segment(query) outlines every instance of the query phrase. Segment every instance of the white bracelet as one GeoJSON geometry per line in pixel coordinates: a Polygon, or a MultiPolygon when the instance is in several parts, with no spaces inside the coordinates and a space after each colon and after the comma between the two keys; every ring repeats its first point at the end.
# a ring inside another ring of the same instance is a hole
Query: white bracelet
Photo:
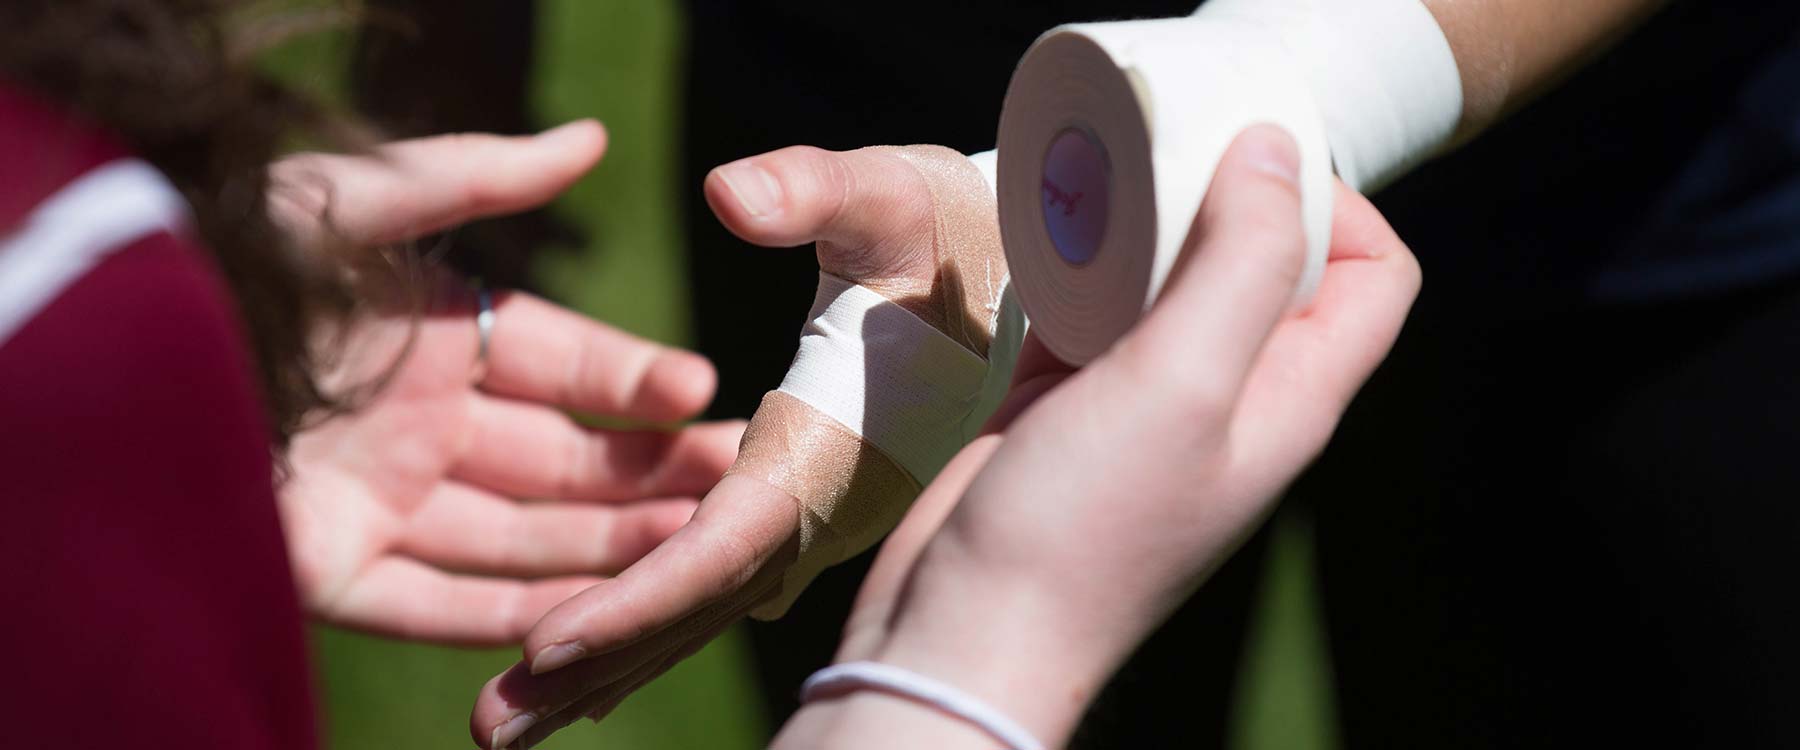
{"type": "Polygon", "coordinates": [[[1005,745],[1010,750],[1045,750],[1045,746],[1021,726],[983,701],[953,686],[899,667],[870,661],[859,661],[834,665],[818,671],[808,678],[801,687],[800,700],[805,703],[821,697],[843,694],[864,688],[874,688],[925,704],[977,726],[1005,745]]]}

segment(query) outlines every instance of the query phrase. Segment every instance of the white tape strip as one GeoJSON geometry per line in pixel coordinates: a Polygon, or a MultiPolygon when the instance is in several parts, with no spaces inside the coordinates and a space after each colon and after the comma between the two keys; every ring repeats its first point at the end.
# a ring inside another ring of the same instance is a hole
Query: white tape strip
{"type": "Polygon", "coordinates": [[[821,273],[819,292],[797,354],[779,390],[804,401],[879,448],[923,485],[961,448],[964,422],[980,398],[989,367],[985,360],[898,305],[869,289],[830,274],[821,273]]]}
{"type": "MultiPolygon", "coordinates": [[[[988,369],[977,404],[966,418],[960,436],[960,444],[966,444],[979,435],[987,420],[998,408],[1009,391],[1019,352],[1029,325],[1012,284],[1010,271],[1000,284],[1001,292],[992,319],[987,322],[993,335],[988,352],[988,369]]],[[[969,159],[981,174],[991,189],[997,190],[997,152],[992,150],[969,155],[969,159]]]]}
{"type": "Polygon", "coordinates": [[[991,150],[974,154],[968,156],[969,160],[978,170],[991,190],[997,191],[998,182],[997,177],[997,151],[991,150]]]}
{"type": "Polygon", "coordinates": [[[1023,340],[1029,326],[1012,286],[1010,276],[1002,281],[1000,297],[991,326],[993,337],[990,341],[987,362],[988,367],[976,404],[965,419],[959,436],[958,449],[980,435],[987,421],[1004,401],[1009,392],[1023,340]]]}
{"type": "Polygon", "coordinates": [[[188,207],[179,192],[153,167],[137,159],[123,159],[95,168],[67,185],[39,205],[18,229],[0,239],[0,345],[43,307],[108,254],[144,236],[179,227],[187,221],[188,207]]]}

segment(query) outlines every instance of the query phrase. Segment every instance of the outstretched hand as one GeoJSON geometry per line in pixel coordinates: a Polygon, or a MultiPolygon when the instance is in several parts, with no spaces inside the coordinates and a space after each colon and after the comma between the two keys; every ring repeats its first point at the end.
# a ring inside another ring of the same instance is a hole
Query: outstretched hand
{"type": "MultiPolygon", "coordinates": [[[[703,503],[690,524],[618,576],[553,608],[526,637],[523,660],[485,686],[471,716],[471,734],[482,747],[531,746],[578,718],[604,716],[627,695],[695,651],[780,588],[782,572],[793,560],[801,525],[794,497],[752,476],[727,475],[703,503]]],[[[934,199],[920,171],[890,150],[875,148],[839,153],[795,146],[715,169],[704,184],[708,202],[727,228],[752,244],[779,247],[816,243],[820,269],[872,288],[926,297],[938,271],[933,245],[934,199]]]]}
{"type": "MultiPolygon", "coordinates": [[[[644,424],[689,420],[710,401],[717,377],[704,358],[630,336],[524,293],[498,293],[486,362],[480,362],[475,300],[467,290],[441,288],[423,317],[408,311],[368,314],[350,324],[334,382],[358,384],[392,368],[387,381],[366,404],[296,435],[289,453],[290,474],[278,496],[298,585],[310,613],[326,622],[393,636],[455,644],[490,645],[517,642],[546,609],[636,561],[684,524],[733,458],[742,423],[701,424],[673,431],[590,429],[566,417],[568,410],[644,424]]],[[[398,142],[369,155],[304,154],[275,165],[270,210],[304,248],[334,242],[371,246],[405,241],[481,217],[521,211],[548,202],[594,166],[604,149],[606,135],[597,123],[585,120],[531,138],[461,135],[398,142]]]]}

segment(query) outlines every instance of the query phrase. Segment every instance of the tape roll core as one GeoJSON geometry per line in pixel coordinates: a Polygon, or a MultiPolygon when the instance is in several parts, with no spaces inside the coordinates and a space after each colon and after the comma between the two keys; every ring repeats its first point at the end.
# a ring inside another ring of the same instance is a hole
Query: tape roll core
{"type": "Polygon", "coordinates": [[[1063,260],[1075,266],[1085,265],[1099,252],[1107,224],[1111,176],[1104,147],[1086,127],[1071,127],[1065,129],[1051,141],[1044,158],[1042,186],[1044,223],[1052,243],[1063,260]]]}

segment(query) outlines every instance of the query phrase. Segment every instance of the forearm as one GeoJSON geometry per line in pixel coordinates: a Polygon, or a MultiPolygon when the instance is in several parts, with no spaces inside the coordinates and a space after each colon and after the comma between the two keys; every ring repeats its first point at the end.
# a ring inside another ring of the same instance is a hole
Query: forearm
{"type": "Polygon", "coordinates": [[[1457,62],[1463,89],[1463,116],[1456,140],[1466,140],[1551,86],[1665,4],[1664,0],[1422,0],[1441,26],[1457,62]]]}

